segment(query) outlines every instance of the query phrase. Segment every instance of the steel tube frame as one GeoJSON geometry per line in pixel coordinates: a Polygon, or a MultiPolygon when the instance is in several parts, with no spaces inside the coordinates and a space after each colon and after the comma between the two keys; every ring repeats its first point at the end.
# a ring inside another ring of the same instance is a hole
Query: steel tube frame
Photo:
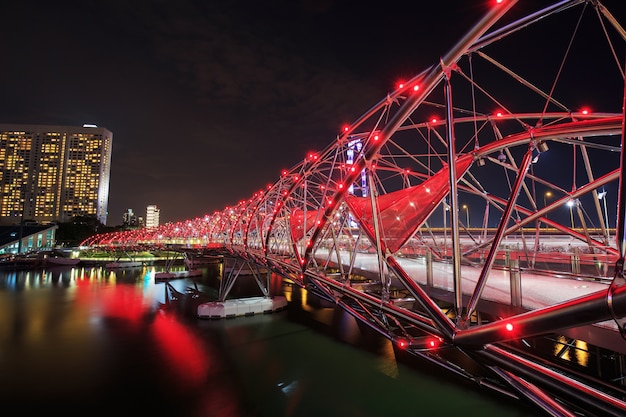
{"type": "Polygon", "coordinates": [[[454,118],[452,94],[452,89],[450,77],[451,72],[449,68],[443,68],[445,75],[445,91],[447,118],[446,128],[447,127],[448,166],[449,184],[450,188],[449,192],[451,211],[452,258],[453,266],[453,281],[455,298],[454,304],[457,320],[457,325],[462,324],[461,318],[463,317],[461,265],[460,235],[459,228],[459,209],[457,187],[456,160],[457,162],[456,145],[454,127],[454,118]]]}
{"type": "MultiPolygon", "coordinates": [[[[587,324],[592,324],[613,319],[612,312],[607,303],[608,288],[607,291],[600,291],[578,298],[525,313],[487,324],[460,331],[455,334],[454,343],[463,346],[480,346],[492,343],[552,333],[565,328],[581,326],[587,324]],[[506,329],[507,325],[513,326],[511,331],[506,329]]],[[[626,285],[616,289],[613,294],[614,313],[619,317],[626,317],[626,285]]]]}
{"type": "Polygon", "coordinates": [[[474,356],[487,363],[492,363],[517,375],[540,384],[545,388],[585,403],[587,407],[592,407],[598,412],[602,412],[602,415],[623,416],[626,409],[626,402],[615,398],[578,381],[556,372],[553,370],[494,345],[489,345],[480,351],[475,352],[474,356]]]}
{"type": "MultiPolygon", "coordinates": [[[[440,64],[426,73],[420,83],[419,90],[413,93],[393,116],[380,132],[378,141],[368,143],[363,149],[363,156],[355,161],[354,170],[345,177],[344,183],[349,184],[354,182],[366,165],[367,161],[373,160],[387,141],[399,127],[433,90],[443,76],[444,70],[458,61],[472,44],[479,38],[517,3],[517,0],[510,0],[494,7],[442,58],[440,64]]],[[[316,241],[328,218],[335,210],[338,202],[344,197],[348,187],[337,191],[332,199],[333,204],[328,205],[325,209],[320,222],[316,227],[311,237],[311,241],[316,241]]],[[[311,255],[311,246],[309,246],[304,256],[305,260],[304,265],[311,255]]]]}
{"type": "Polygon", "coordinates": [[[500,223],[497,229],[493,242],[473,293],[468,303],[467,310],[462,320],[467,321],[476,308],[479,299],[486,284],[487,278],[495,260],[495,255],[498,249],[505,230],[510,220],[511,213],[516,205],[517,199],[525,178],[528,169],[532,159],[532,153],[534,145],[528,147],[518,171],[517,177],[512,190],[500,223]]]}

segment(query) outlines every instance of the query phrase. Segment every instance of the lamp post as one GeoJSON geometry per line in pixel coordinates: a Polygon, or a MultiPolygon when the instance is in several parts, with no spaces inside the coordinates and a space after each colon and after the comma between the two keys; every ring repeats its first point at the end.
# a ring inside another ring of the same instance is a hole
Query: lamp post
{"type": "MultiPolygon", "coordinates": [[[[544,204],[544,209],[547,205],[547,199],[551,198],[552,196],[552,195],[551,191],[548,191],[544,193],[544,198],[543,196],[544,204]]],[[[548,218],[548,214],[546,213],[545,217],[548,218]]]]}
{"type": "Polygon", "coordinates": [[[543,196],[543,205],[544,209],[548,204],[547,203],[547,199],[553,196],[551,191],[546,191],[546,192],[543,196]]]}
{"type": "Polygon", "coordinates": [[[466,214],[466,220],[467,228],[470,228],[469,208],[468,205],[465,204],[461,207],[465,210],[466,214]]]}
{"type": "Polygon", "coordinates": [[[552,195],[551,191],[546,191],[544,195],[544,209],[547,205],[547,199],[551,198],[552,196],[552,195]]]}

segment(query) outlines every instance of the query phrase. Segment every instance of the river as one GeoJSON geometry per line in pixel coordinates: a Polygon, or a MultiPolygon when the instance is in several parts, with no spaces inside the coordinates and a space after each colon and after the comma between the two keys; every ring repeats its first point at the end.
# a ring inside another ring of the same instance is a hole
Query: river
{"type": "MultiPolygon", "coordinates": [[[[448,416],[537,416],[537,412],[516,401],[497,396],[434,370],[421,368],[411,361],[399,359],[388,341],[372,336],[366,344],[354,342],[353,327],[335,309],[301,303],[303,290],[280,286],[292,292],[289,308],[279,313],[220,320],[203,320],[182,316],[167,309],[165,284],[153,282],[154,267],[114,271],[98,267],[57,268],[28,271],[0,271],[0,400],[5,410],[13,410],[14,415],[57,414],[68,416],[148,416],[291,417],[320,416],[329,417],[448,416]]],[[[210,266],[194,285],[207,292],[215,290],[216,271],[210,266]]],[[[195,283],[189,280],[171,281],[179,290],[195,283]]],[[[245,285],[237,290],[243,295],[250,290],[245,285]]]]}

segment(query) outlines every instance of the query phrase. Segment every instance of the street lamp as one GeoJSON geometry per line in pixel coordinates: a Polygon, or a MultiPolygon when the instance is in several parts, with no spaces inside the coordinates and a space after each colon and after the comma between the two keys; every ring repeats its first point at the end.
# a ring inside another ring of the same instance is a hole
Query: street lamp
{"type": "Polygon", "coordinates": [[[468,205],[464,204],[462,207],[466,212],[466,220],[467,228],[470,228],[469,210],[469,209],[468,205]]]}
{"type": "MultiPolygon", "coordinates": [[[[547,205],[547,199],[551,198],[552,196],[552,195],[551,191],[548,191],[544,193],[544,198],[543,196],[544,204],[544,209],[547,205]]],[[[548,214],[546,213],[545,217],[548,218],[548,214]]]]}
{"type": "Polygon", "coordinates": [[[546,191],[544,195],[544,209],[547,205],[547,199],[551,198],[552,196],[552,195],[551,191],[546,191]]]}

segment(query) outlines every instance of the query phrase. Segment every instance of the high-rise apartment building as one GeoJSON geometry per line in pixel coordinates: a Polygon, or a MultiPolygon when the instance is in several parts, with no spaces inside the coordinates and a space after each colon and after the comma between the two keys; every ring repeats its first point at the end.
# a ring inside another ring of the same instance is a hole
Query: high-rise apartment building
{"type": "Polygon", "coordinates": [[[155,228],[159,226],[159,222],[160,210],[156,205],[148,205],[147,208],[146,219],[145,224],[146,228],[155,228]]]}
{"type": "Polygon", "coordinates": [[[95,216],[101,223],[106,224],[108,204],[112,142],[112,133],[104,128],[88,125],[82,127],[68,126],[6,124],[0,124],[0,223],[6,224],[19,223],[22,219],[40,222],[65,222],[76,216],[95,216]]]}

